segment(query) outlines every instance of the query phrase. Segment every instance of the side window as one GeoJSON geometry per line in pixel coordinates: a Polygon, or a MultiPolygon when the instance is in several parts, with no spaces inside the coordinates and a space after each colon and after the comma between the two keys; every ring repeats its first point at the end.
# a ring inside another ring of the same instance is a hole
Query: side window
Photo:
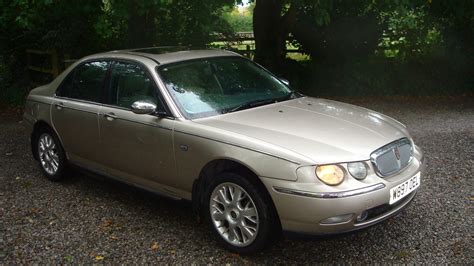
{"type": "Polygon", "coordinates": [[[157,104],[156,89],[153,80],[150,79],[145,70],[136,64],[123,62],[116,62],[113,66],[111,74],[110,86],[111,92],[111,104],[114,105],[125,108],[130,108],[133,102],[140,100],[147,100],[157,104]]]}
{"type": "Polygon", "coordinates": [[[105,78],[108,70],[109,62],[103,61],[99,61],[95,62],[89,62],[79,66],[65,79],[57,95],[60,96],[77,99],[95,102],[100,102],[105,78]]]}

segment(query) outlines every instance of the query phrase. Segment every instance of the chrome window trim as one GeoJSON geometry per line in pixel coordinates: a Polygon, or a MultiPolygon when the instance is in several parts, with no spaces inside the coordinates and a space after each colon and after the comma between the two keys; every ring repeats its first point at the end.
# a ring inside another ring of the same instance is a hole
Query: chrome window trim
{"type": "Polygon", "coordinates": [[[374,168],[376,174],[381,177],[385,178],[400,172],[407,168],[411,163],[413,160],[414,156],[414,152],[413,143],[407,138],[402,138],[397,140],[396,140],[386,145],[385,145],[371,153],[370,158],[371,163],[374,168]],[[405,144],[409,144],[411,149],[411,152],[410,157],[407,164],[403,167],[394,171],[384,174],[382,174],[377,166],[376,161],[377,157],[393,149],[394,147],[403,145],[405,144]]]}
{"type": "Polygon", "coordinates": [[[157,69],[161,65],[157,65],[152,72],[152,75],[154,75],[156,82],[157,80],[157,85],[164,99],[165,100],[172,111],[174,116],[177,118],[185,118],[181,111],[174,100],[173,97],[166,87],[166,86],[164,82],[159,74],[157,69]]]}
{"type": "MultiPolygon", "coordinates": [[[[169,117],[175,118],[175,114],[173,112],[164,96],[159,84],[153,75],[153,71],[150,69],[143,63],[138,60],[120,58],[116,58],[111,63],[109,72],[108,76],[109,82],[112,75],[112,72],[114,68],[116,63],[134,64],[138,66],[145,71],[146,75],[153,80],[154,85],[157,95],[155,100],[159,101],[162,105],[169,117]]],[[[114,106],[122,109],[131,111],[131,108],[128,108],[107,103],[102,103],[105,105],[114,106]]],[[[153,61],[159,65],[158,62],[152,59],[148,58],[153,61]]],[[[111,88],[105,88],[106,91],[110,89],[111,88]]],[[[147,58],[146,56],[143,57],[147,58]]]]}
{"type": "MultiPolygon", "coordinates": [[[[116,120],[120,120],[128,122],[142,125],[147,126],[154,127],[156,128],[165,130],[172,131],[172,128],[164,127],[160,125],[156,124],[152,124],[143,122],[136,121],[129,119],[118,117],[114,119],[116,120]]],[[[99,116],[105,116],[105,114],[99,114],[99,116]]]]}
{"type": "MultiPolygon", "coordinates": [[[[114,63],[118,61],[137,64],[146,71],[149,76],[153,79],[157,92],[162,98],[164,107],[169,115],[173,118],[177,118],[182,117],[177,108],[172,100],[170,100],[161,78],[156,74],[155,68],[160,65],[156,61],[146,57],[136,54],[126,54],[128,55],[140,57],[145,58],[151,61],[157,65],[151,69],[144,63],[137,59],[126,58],[118,56],[109,56],[88,58],[82,61],[76,63],[66,74],[59,83],[55,89],[53,96],[53,98],[65,99],[68,100],[104,106],[109,104],[102,102],[94,102],[75,98],[71,98],[57,95],[58,90],[60,89],[63,83],[67,78],[70,75],[80,66],[88,63],[100,60],[110,62],[110,64],[107,73],[106,79],[108,79],[110,74],[111,68],[114,63]]],[[[107,88],[102,88],[102,90],[107,90],[107,88]]]]}
{"type": "Polygon", "coordinates": [[[306,197],[326,199],[332,199],[349,197],[368,193],[376,191],[382,189],[386,187],[384,183],[378,183],[370,186],[352,190],[336,192],[314,192],[297,190],[279,187],[272,187],[276,192],[293,195],[306,197]]]}
{"type": "MultiPolygon", "coordinates": [[[[58,96],[55,93],[53,97],[54,99],[65,100],[69,102],[76,102],[94,105],[97,107],[101,107],[101,104],[94,102],[83,100],[58,96]]],[[[94,114],[99,115],[99,112],[94,112],[86,110],[84,110],[65,105],[66,106],[62,106],[63,109],[68,109],[82,112],[94,114]]],[[[58,102],[54,102],[51,104],[51,108],[55,108],[55,104],[58,102]]]]}
{"type": "MultiPolygon", "coordinates": [[[[74,101],[88,104],[92,104],[98,107],[103,107],[117,109],[131,112],[131,110],[126,108],[112,105],[105,104],[94,102],[86,101],[77,99],[58,96],[53,96],[58,99],[62,99],[75,102],[74,101]]],[[[167,130],[173,130],[170,128],[152,124],[135,121],[128,119],[117,117],[116,119],[130,122],[145,125],[154,127],[167,130]]],[[[104,116],[104,113],[88,111],[68,106],[63,106],[62,108],[94,114],[100,116],[104,116]]],[[[176,119],[173,117],[163,117],[172,120],[176,119]]],[[[54,108],[54,104],[52,104],[51,107],[54,108]]]]}
{"type": "MultiPolygon", "coordinates": [[[[69,71],[64,75],[55,89],[53,96],[53,97],[57,97],[57,93],[60,92],[61,89],[64,84],[64,83],[71,75],[75,75],[75,71],[80,67],[86,64],[94,62],[101,62],[99,61],[107,62],[108,64],[105,76],[103,82],[108,82],[108,78],[110,74],[110,68],[112,64],[114,59],[109,57],[96,57],[92,58],[88,58],[82,61],[78,62],[73,66],[69,69],[68,67],[67,71],[69,71]]],[[[103,84],[101,88],[101,90],[100,101],[103,101],[103,94],[105,89],[103,84]]],[[[95,103],[97,102],[84,100],[82,101],[88,102],[95,103]]],[[[75,99],[77,98],[70,98],[62,96],[60,96],[69,99],[75,99]]],[[[78,100],[82,100],[83,99],[76,99],[78,100]]]]}

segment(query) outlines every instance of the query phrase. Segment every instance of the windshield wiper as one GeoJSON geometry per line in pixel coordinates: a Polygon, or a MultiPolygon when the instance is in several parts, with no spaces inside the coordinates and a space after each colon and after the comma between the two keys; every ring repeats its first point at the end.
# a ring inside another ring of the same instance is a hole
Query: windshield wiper
{"type": "Polygon", "coordinates": [[[248,102],[237,106],[226,112],[228,113],[251,108],[276,102],[278,101],[274,99],[265,99],[263,100],[257,100],[248,102]]]}
{"type": "Polygon", "coordinates": [[[278,102],[301,97],[302,95],[297,92],[293,91],[292,90],[289,94],[279,98],[267,99],[251,101],[237,106],[228,110],[224,113],[228,113],[260,106],[272,103],[276,103],[278,102]]]}

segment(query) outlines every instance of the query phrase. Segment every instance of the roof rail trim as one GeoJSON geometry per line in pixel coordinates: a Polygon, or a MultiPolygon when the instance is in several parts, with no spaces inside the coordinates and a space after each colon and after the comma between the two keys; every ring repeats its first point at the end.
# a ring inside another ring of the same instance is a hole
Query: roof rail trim
{"type": "Polygon", "coordinates": [[[126,54],[139,56],[149,59],[153,61],[159,65],[162,64],[159,61],[154,58],[141,53],[131,52],[122,52],[126,54]]]}

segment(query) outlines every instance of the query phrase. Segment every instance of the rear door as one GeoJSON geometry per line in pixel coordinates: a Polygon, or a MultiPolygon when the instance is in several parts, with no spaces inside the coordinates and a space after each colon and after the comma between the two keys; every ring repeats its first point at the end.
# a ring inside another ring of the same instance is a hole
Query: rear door
{"type": "Polygon", "coordinates": [[[65,79],[57,90],[51,113],[53,125],[58,134],[69,157],[73,161],[81,165],[89,166],[98,161],[98,152],[100,144],[98,121],[98,117],[100,105],[103,100],[103,91],[110,62],[98,60],[99,61],[90,61],[77,66],[65,79]]]}
{"type": "Polygon", "coordinates": [[[99,122],[101,141],[101,162],[110,174],[134,183],[153,187],[153,183],[161,183],[164,177],[173,178],[176,172],[173,149],[173,135],[174,119],[147,114],[136,114],[131,111],[132,103],[139,100],[153,101],[159,109],[166,110],[155,83],[145,66],[134,62],[126,61],[115,61],[111,67],[107,104],[101,108],[99,122]]]}

